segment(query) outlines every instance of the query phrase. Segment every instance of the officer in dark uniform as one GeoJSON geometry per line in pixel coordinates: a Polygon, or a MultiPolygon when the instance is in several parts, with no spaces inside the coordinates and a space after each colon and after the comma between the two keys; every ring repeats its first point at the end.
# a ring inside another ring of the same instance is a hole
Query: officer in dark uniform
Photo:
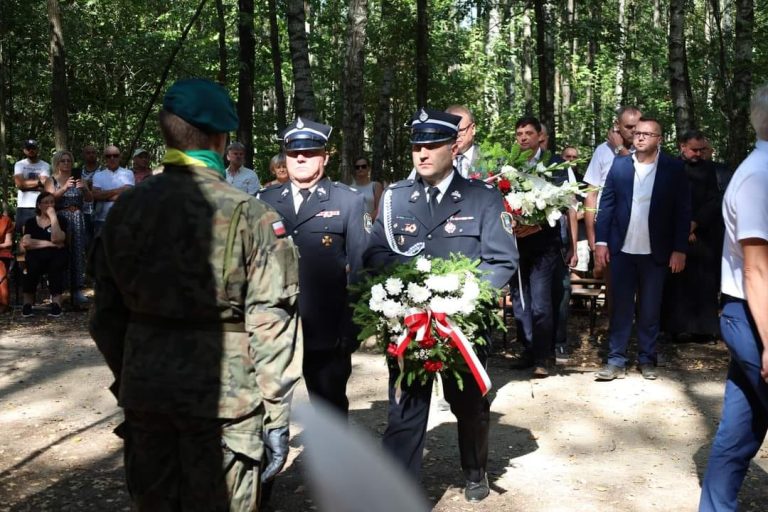
{"type": "MultiPolygon", "coordinates": [[[[446,258],[453,252],[481,261],[480,268],[494,287],[502,288],[509,280],[517,266],[517,253],[514,243],[510,216],[505,215],[501,196],[498,191],[483,182],[465,179],[452,167],[458,148],[456,141],[461,116],[423,108],[413,116],[411,137],[413,162],[417,172],[417,179],[400,181],[390,186],[383,195],[378,215],[365,256],[366,267],[381,269],[392,263],[403,262],[417,255],[446,258]]],[[[450,375],[443,375],[444,394],[458,422],[458,433],[461,464],[466,480],[465,496],[468,501],[480,501],[489,495],[486,471],[488,451],[489,413],[490,405],[471,376],[465,376],[462,391],[450,375]]],[[[418,478],[420,472],[427,425],[432,384],[422,385],[417,379],[410,386],[403,384],[399,401],[395,399],[395,382],[400,371],[394,363],[390,368],[388,425],[383,438],[383,445],[418,478]]],[[[477,355],[484,364],[488,354],[484,351],[477,355]]]]}
{"type": "Polygon", "coordinates": [[[356,330],[353,326],[347,288],[359,272],[372,221],[365,211],[363,196],[347,185],[332,181],[323,175],[328,156],[325,146],[332,130],[330,126],[298,118],[281,133],[289,178],[288,182],[263,189],[258,197],[272,206],[282,215],[287,232],[299,248],[299,307],[304,336],[305,350],[303,368],[305,381],[311,398],[322,398],[347,415],[349,402],[346,396],[346,384],[351,372],[351,354],[357,347],[356,330]]]}

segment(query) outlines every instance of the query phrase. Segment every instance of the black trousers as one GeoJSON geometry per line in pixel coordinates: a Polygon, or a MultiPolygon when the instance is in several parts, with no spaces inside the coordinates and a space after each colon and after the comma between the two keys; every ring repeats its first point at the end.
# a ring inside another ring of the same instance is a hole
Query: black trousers
{"type": "MultiPolygon", "coordinates": [[[[522,296],[517,275],[509,282],[516,322],[518,340],[522,340],[526,351],[530,353],[537,365],[545,365],[553,354],[553,342],[555,330],[555,308],[559,306],[553,303],[553,282],[561,277],[558,270],[563,264],[558,240],[551,243],[544,241],[526,246],[521,243],[520,250],[519,271],[522,284],[522,296]]],[[[563,286],[560,282],[557,286],[563,286]]]]}
{"type": "Polygon", "coordinates": [[[68,253],[66,249],[45,248],[45,249],[30,250],[26,252],[26,267],[27,271],[23,280],[23,293],[34,294],[42,275],[47,274],[48,278],[49,291],[53,295],[58,295],[62,293],[68,264],[68,253]]]}
{"type": "Polygon", "coordinates": [[[304,377],[311,401],[320,398],[345,415],[348,415],[349,403],[346,394],[346,386],[351,373],[351,354],[341,349],[334,349],[330,350],[305,350],[303,362],[303,369],[304,377]]]}
{"type": "MultiPolygon", "coordinates": [[[[420,477],[432,389],[432,380],[422,386],[416,379],[409,387],[403,383],[399,403],[396,399],[395,382],[400,372],[396,362],[390,361],[389,368],[389,395],[388,424],[383,437],[383,445],[416,479],[420,477]]],[[[457,419],[458,439],[462,470],[467,480],[476,482],[482,479],[486,471],[488,456],[488,441],[490,417],[490,403],[487,398],[483,397],[472,375],[465,372],[463,376],[463,390],[460,390],[454,378],[450,375],[442,377],[445,397],[457,419]]],[[[487,358],[486,354],[477,353],[481,363],[485,364],[487,358]]]]}

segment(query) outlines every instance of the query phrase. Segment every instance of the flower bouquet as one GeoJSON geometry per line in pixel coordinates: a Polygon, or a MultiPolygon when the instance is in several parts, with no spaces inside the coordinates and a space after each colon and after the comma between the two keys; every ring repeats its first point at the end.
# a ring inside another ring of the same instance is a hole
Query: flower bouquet
{"type": "Polygon", "coordinates": [[[535,166],[528,163],[532,155],[532,150],[522,151],[518,144],[513,145],[511,151],[507,152],[498,143],[483,149],[483,153],[486,157],[481,168],[486,170],[470,176],[472,178],[481,179],[499,189],[503,196],[506,210],[514,219],[516,223],[527,225],[536,225],[546,223],[553,228],[567,208],[579,208],[582,204],[574,199],[587,193],[579,184],[566,180],[560,185],[556,185],[550,181],[554,172],[566,170],[573,162],[561,162],[546,166],[541,162],[550,160],[549,152],[544,152],[539,162],[535,166]]]}
{"type": "Polygon", "coordinates": [[[494,289],[483,277],[478,267],[479,261],[473,261],[463,256],[452,254],[450,259],[417,257],[394,267],[388,274],[376,276],[360,286],[361,298],[355,306],[354,321],[362,328],[360,340],[375,336],[379,346],[388,356],[397,359],[401,371],[395,387],[399,390],[404,379],[407,386],[418,380],[425,385],[435,373],[448,372],[454,376],[460,389],[463,388],[462,373],[470,372],[484,395],[492,385],[474,350],[475,345],[484,345],[488,342],[482,336],[492,325],[503,328],[494,303],[494,289]]]}

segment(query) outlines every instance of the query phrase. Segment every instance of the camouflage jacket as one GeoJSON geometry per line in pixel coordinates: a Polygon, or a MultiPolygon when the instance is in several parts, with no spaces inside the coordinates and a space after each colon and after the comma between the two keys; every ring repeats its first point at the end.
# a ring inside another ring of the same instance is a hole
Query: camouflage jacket
{"type": "Polygon", "coordinates": [[[95,285],[95,301],[90,320],[90,332],[116,379],[113,389],[121,407],[187,416],[237,418],[253,414],[262,415],[265,429],[288,425],[291,394],[301,374],[303,348],[297,308],[298,280],[297,252],[292,241],[284,235],[279,215],[263,202],[228,185],[214,170],[197,167],[166,166],[165,171],[123,194],[111,210],[100,236],[96,239],[89,264],[95,285]]]}

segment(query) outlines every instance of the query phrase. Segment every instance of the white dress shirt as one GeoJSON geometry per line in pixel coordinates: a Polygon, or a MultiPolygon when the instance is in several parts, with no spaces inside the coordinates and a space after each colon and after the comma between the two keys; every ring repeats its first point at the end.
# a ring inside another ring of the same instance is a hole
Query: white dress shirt
{"type": "MultiPolygon", "coordinates": [[[[304,199],[300,192],[302,190],[293,183],[290,184],[291,188],[293,201],[294,205],[295,213],[298,213],[300,207],[304,199]]],[[[317,188],[317,183],[308,189],[312,195],[314,194],[317,188]]]]}
{"type": "Polygon", "coordinates": [[[651,254],[651,247],[649,229],[649,218],[651,199],[657,170],[658,156],[652,163],[639,163],[635,155],[632,156],[635,171],[630,220],[622,249],[622,252],[630,254],[651,254]]]}
{"type": "MultiPolygon", "coordinates": [[[[450,185],[456,172],[451,171],[451,173],[436,186],[439,191],[435,201],[439,204],[450,185]]],[[[427,202],[429,202],[429,195],[428,191],[431,186],[424,182],[424,190],[427,202]]]]}

